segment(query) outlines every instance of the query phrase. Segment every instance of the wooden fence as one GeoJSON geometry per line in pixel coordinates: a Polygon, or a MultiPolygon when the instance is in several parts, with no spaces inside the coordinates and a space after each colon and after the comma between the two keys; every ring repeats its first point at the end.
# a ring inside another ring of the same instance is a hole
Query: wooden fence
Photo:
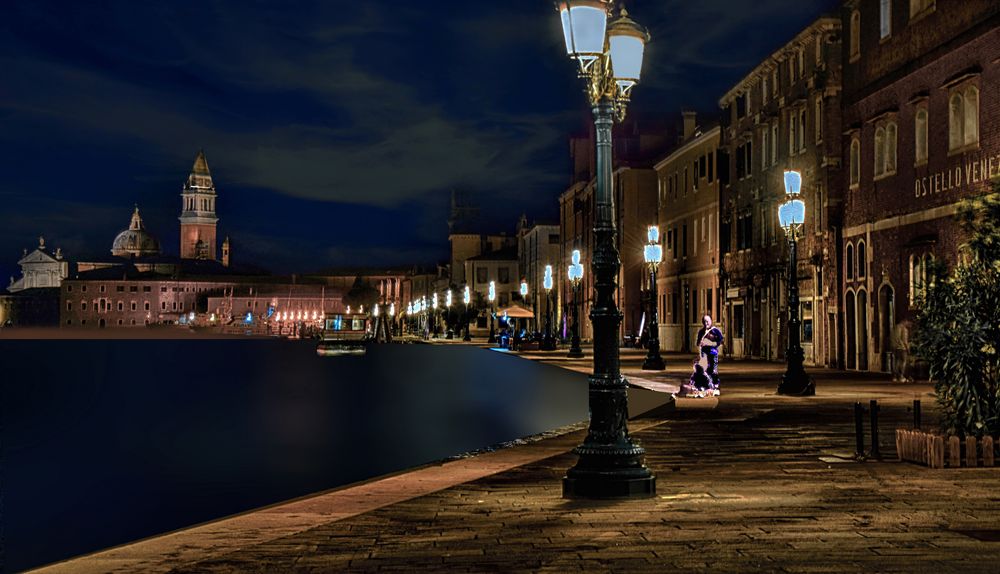
{"type": "Polygon", "coordinates": [[[978,439],[974,437],[966,437],[964,442],[957,436],[946,437],[917,430],[896,429],[896,447],[900,460],[926,465],[931,468],[990,467],[994,467],[995,451],[995,442],[993,437],[987,436],[978,439]]]}

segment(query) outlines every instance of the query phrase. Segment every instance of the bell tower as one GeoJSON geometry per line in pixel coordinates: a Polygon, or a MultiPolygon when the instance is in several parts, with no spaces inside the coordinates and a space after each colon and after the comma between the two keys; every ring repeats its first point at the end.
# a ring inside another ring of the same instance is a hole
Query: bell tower
{"type": "Polygon", "coordinates": [[[182,211],[180,217],[180,256],[184,259],[207,259],[214,260],[216,256],[216,227],[218,220],[215,210],[216,192],[203,150],[199,150],[191,172],[182,189],[182,211]]]}

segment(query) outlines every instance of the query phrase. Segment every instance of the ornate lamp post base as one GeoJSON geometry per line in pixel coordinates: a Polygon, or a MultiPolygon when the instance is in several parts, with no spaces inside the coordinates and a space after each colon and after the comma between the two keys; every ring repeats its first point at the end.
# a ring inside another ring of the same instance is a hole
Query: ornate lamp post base
{"type": "Polygon", "coordinates": [[[777,394],[781,395],[796,396],[814,396],[816,392],[815,385],[810,376],[805,371],[803,365],[803,350],[800,348],[795,348],[788,351],[788,367],[782,378],[777,390],[777,394]]]}
{"type": "Polygon", "coordinates": [[[567,354],[567,358],[581,358],[585,356],[582,349],[578,346],[580,342],[576,342],[577,347],[571,347],[567,354]]]}
{"type": "Polygon", "coordinates": [[[578,464],[567,471],[562,483],[564,498],[604,499],[619,499],[650,498],[656,495],[656,478],[649,469],[642,464],[644,449],[630,443],[620,447],[616,445],[592,447],[584,444],[573,451],[580,456],[578,464]],[[603,450],[604,454],[596,454],[603,450]]]}

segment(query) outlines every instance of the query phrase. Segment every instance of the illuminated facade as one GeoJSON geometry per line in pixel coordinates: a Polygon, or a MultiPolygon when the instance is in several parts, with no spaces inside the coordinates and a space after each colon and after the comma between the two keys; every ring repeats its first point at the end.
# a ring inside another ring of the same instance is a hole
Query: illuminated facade
{"type": "Polygon", "coordinates": [[[679,147],[655,165],[658,183],[658,222],[664,258],[659,268],[657,281],[659,334],[661,348],[668,351],[692,352],[695,344],[694,339],[701,326],[701,317],[707,313],[723,324],[718,310],[722,297],[719,292],[719,154],[720,127],[713,126],[703,130],[696,125],[696,116],[685,111],[683,139],[679,147]]]}
{"type": "Polygon", "coordinates": [[[783,170],[795,170],[803,173],[803,198],[808,208],[804,236],[798,245],[797,270],[801,296],[802,346],[807,364],[837,365],[838,361],[838,250],[842,211],[841,93],[842,89],[841,20],[833,17],[821,17],[754,69],[719,100],[722,113],[721,138],[723,183],[720,192],[720,290],[722,294],[727,353],[737,357],[782,360],[787,342],[786,323],[787,318],[786,285],[788,247],[777,217],[777,207],[784,199],[783,170]]]}
{"type": "Polygon", "coordinates": [[[191,172],[183,187],[182,194],[182,211],[180,217],[180,258],[185,259],[201,259],[216,260],[216,228],[218,220],[216,213],[216,189],[210,173],[204,151],[199,151],[197,155],[191,172]]]}
{"type": "Polygon", "coordinates": [[[898,323],[915,316],[918,295],[926,280],[927,266],[932,258],[953,265],[960,255],[963,237],[953,217],[958,201],[991,190],[990,179],[1000,177],[1000,5],[994,0],[959,0],[901,1],[853,0],[845,2],[843,26],[846,38],[844,133],[841,139],[845,157],[843,234],[840,247],[843,255],[840,289],[844,324],[844,367],[855,371],[891,370],[891,334],[898,323]]]}

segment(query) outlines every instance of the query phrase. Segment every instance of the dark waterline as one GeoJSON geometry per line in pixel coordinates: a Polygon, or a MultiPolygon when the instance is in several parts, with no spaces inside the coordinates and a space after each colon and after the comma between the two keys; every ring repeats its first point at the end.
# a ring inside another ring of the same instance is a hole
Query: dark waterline
{"type": "Polygon", "coordinates": [[[312,342],[249,340],[178,340],[0,341],[0,409],[2,413],[2,517],[7,571],[20,570],[325,489],[392,472],[587,419],[586,377],[582,375],[476,348],[414,345],[376,347],[364,357],[318,358],[312,342]]]}

